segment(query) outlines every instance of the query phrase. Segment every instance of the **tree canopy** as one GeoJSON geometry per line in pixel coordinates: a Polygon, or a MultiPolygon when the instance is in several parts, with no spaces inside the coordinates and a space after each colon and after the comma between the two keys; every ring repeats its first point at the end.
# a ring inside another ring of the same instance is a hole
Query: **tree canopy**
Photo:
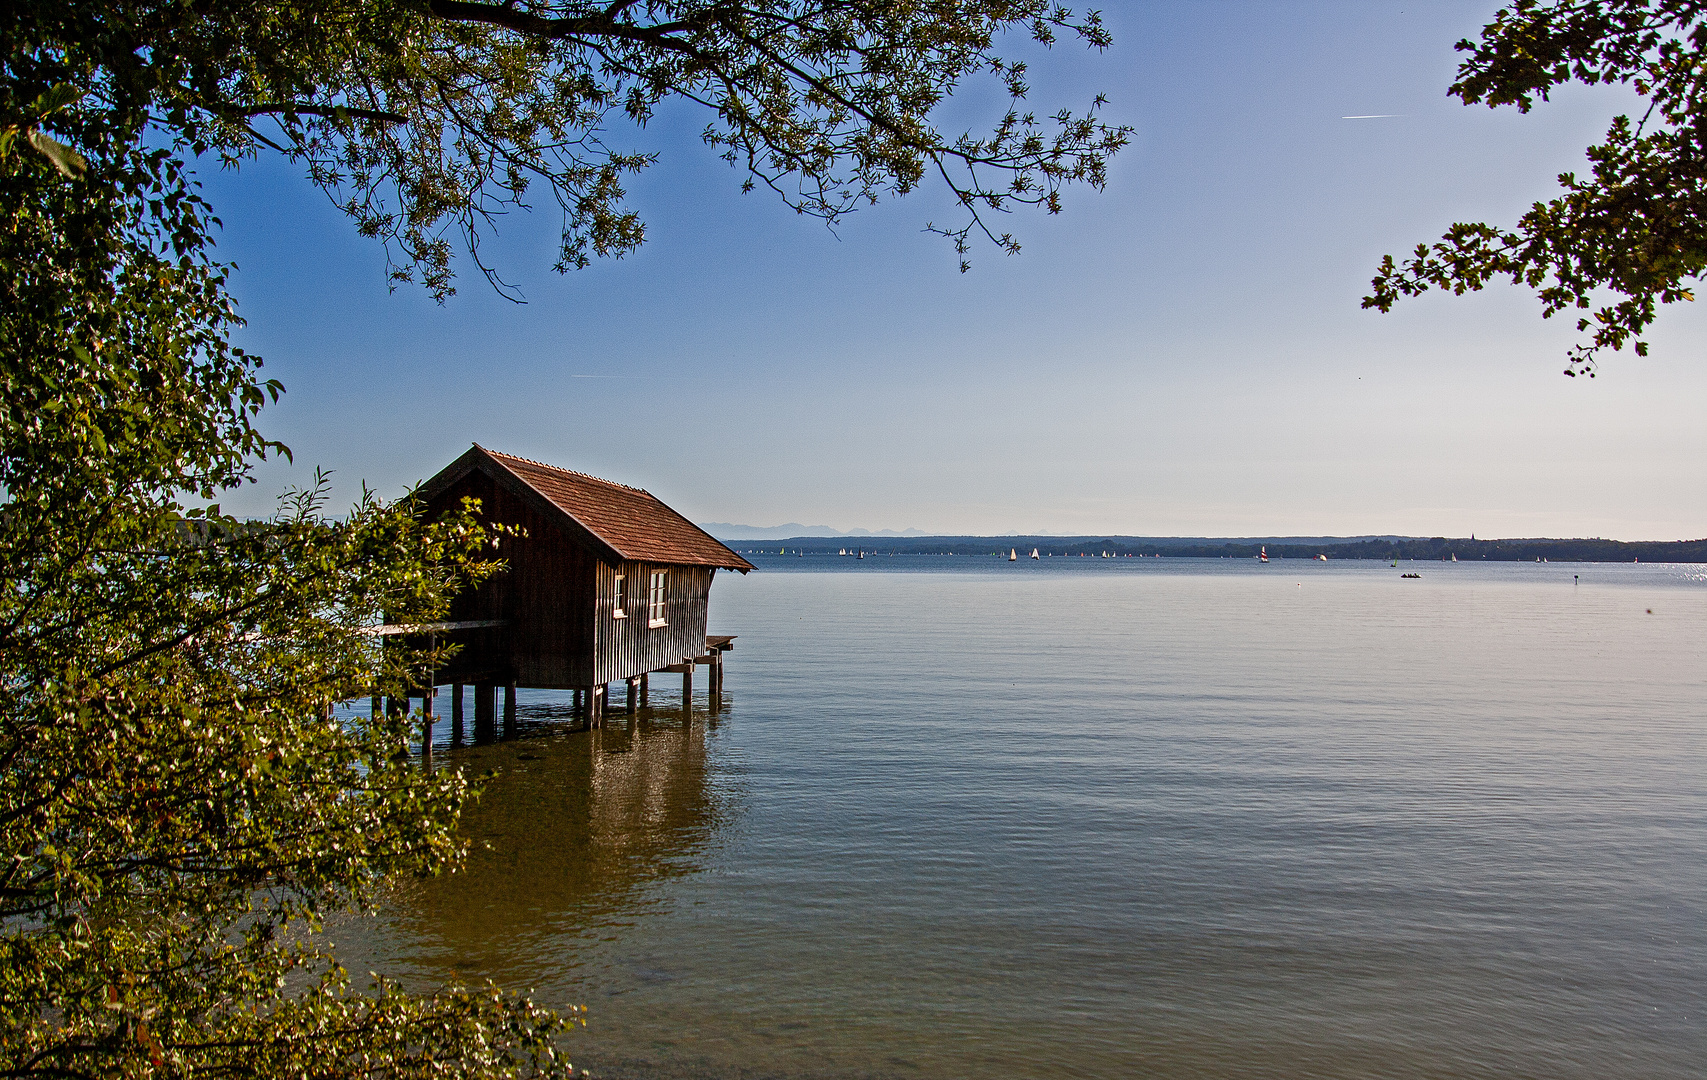
{"type": "Polygon", "coordinates": [[[397,281],[419,280],[441,297],[452,289],[451,259],[459,241],[496,283],[478,250],[495,217],[544,194],[562,211],[559,270],[630,251],[644,240],[644,224],[625,204],[624,178],[655,163],[655,153],[616,146],[609,122],[644,125],[668,98],[704,106],[706,143],[797,210],[832,222],[885,194],[904,195],[933,177],[945,184],[965,213],[961,221],[937,226],[964,254],[974,231],[1012,252],[1019,245],[994,223],[1005,212],[1027,204],[1057,213],[1065,184],[1103,185],[1107,159],[1125,145],[1130,131],[1097,118],[1101,101],[1043,116],[1024,110],[1028,64],[1002,55],[1016,37],[1051,46],[1062,33],[1098,50],[1110,43],[1099,17],[1034,0],[759,0],[465,2],[461,0],[319,0],[288,5],[244,0],[229,4],[119,0],[89,4],[26,0],[13,9],[12,108],[61,86],[88,92],[46,124],[74,135],[95,115],[115,140],[132,143],[148,131],[194,153],[217,152],[233,163],[267,146],[296,159],[364,234],[386,242],[397,281]],[[985,134],[942,132],[932,115],[941,103],[973,78],[993,78],[1013,103],[985,134]]]}
{"type": "Polygon", "coordinates": [[[1420,244],[1408,259],[1384,258],[1363,306],[1388,311],[1398,299],[1438,288],[1462,295],[1502,278],[1535,291],[1547,318],[1569,309],[1580,312],[1576,328],[1590,337],[1571,348],[1565,373],[1593,375],[1601,352],[1631,345],[1636,355],[1647,355],[1645,334],[1661,305],[1694,299],[1694,285],[1707,265],[1707,64],[1707,5],[1697,0],[1516,0],[1485,27],[1479,40],[1457,43],[1468,55],[1448,92],[1467,104],[1512,105],[1525,113],[1567,83],[1629,86],[1647,102],[1640,117],[1616,116],[1603,142],[1588,148],[1591,176],[1559,175],[1563,195],[1534,205],[1513,228],[1458,222],[1434,244],[1420,244]]]}
{"type": "Polygon", "coordinates": [[[964,252],[974,232],[1016,251],[996,217],[1025,204],[1055,213],[1065,184],[1100,185],[1127,132],[1088,113],[1025,114],[1026,67],[999,47],[1069,33],[1098,49],[1108,41],[1098,19],[1030,0],[471,3],[436,0],[208,4],[197,0],[17,1],[0,10],[0,662],[0,1074],[24,1077],[265,1074],[321,1077],[566,1075],[557,1037],[573,1019],[492,987],[413,994],[385,982],[357,988],[311,934],[324,912],[366,906],[392,875],[454,872],[462,852],[456,820],[473,787],[460,773],[409,766],[413,719],[336,706],[422,686],[443,655],[428,642],[380,647],[373,625],[440,619],[452,594],[494,572],[494,532],[468,507],[439,521],[369,495],[342,517],[327,514],[324,481],[288,496],[270,521],[235,521],[216,503],[267,454],[289,453],[258,430],[258,412],[282,390],[231,337],[240,324],[213,243],[219,223],[193,177],[197,159],[239,168],[256,152],[283,152],[392,255],[393,279],[449,294],[456,246],[477,254],[493,219],[545,190],[562,211],[561,270],[631,250],[645,237],[621,184],[653,156],[610,146],[607,119],[642,124],[671,96],[707,108],[706,142],[803,213],[833,221],[860,205],[939,178],[967,216],[940,228],[964,252]],[[984,136],[939,132],[933,110],[966,80],[993,76],[1013,103],[984,136]]]}

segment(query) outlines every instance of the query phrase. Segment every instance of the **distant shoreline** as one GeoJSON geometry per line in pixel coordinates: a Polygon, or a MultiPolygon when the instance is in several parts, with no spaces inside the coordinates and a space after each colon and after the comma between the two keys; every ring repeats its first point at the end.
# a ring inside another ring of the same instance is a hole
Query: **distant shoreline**
{"type": "Polygon", "coordinates": [[[833,555],[842,550],[878,555],[989,555],[1013,551],[1026,558],[1034,548],[1047,556],[1135,557],[1252,558],[1265,548],[1269,559],[1313,559],[1322,554],[1330,560],[1410,560],[1509,561],[1707,563],[1707,539],[1680,541],[1618,541],[1599,539],[1496,539],[1392,537],[1163,538],[1097,535],[1079,537],[1010,536],[842,537],[800,537],[784,539],[726,539],[722,542],[741,553],[777,552],[833,555]]]}

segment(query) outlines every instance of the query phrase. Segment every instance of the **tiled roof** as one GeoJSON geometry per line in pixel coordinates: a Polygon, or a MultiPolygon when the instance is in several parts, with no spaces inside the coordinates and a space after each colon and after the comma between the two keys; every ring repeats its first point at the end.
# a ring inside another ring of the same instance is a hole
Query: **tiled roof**
{"type": "Polygon", "coordinates": [[[479,448],[490,458],[612,548],[625,560],[677,565],[709,566],[747,571],[752,565],[646,491],[530,460],[479,448]]]}

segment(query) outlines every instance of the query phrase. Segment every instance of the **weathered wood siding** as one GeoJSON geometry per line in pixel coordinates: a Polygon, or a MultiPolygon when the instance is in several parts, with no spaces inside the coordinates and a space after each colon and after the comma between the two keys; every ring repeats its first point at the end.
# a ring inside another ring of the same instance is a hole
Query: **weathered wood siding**
{"type": "Polygon", "coordinates": [[[567,689],[621,680],[676,663],[704,652],[709,590],[715,572],[712,568],[624,562],[618,567],[602,561],[566,530],[480,472],[474,472],[434,499],[432,511],[456,508],[465,496],[480,499],[483,520],[523,528],[524,537],[501,537],[493,555],[508,562],[507,569],[454,599],[447,621],[506,620],[505,627],[450,632],[447,636],[462,649],[436,681],[504,681],[513,677],[519,686],[567,689]],[[666,571],[666,626],[647,627],[648,575],[658,569],[666,571]],[[628,588],[627,618],[615,619],[615,575],[624,574],[628,588]]]}
{"type": "Polygon", "coordinates": [[[507,569],[487,580],[479,589],[459,595],[453,602],[450,621],[501,619],[508,623],[500,628],[456,632],[452,639],[465,647],[441,681],[466,674],[465,682],[490,671],[500,682],[512,675],[520,686],[565,688],[588,685],[592,682],[594,580],[598,559],[534,509],[482,474],[474,472],[437,499],[436,506],[455,507],[465,495],[480,499],[483,520],[522,528],[525,536],[502,536],[493,555],[508,562],[507,569]]]}
{"type": "Polygon", "coordinates": [[[677,663],[704,653],[709,591],[714,572],[711,568],[668,566],[626,561],[618,566],[600,563],[597,570],[597,609],[594,617],[597,663],[591,682],[600,683],[621,680],[677,663]],[[647,620],[650,576],[654,570],[666,571],[666,626],[649,627],[647,620]],[[626,618],[618,619],[615,613],[615,577],[621,573],[627,584],[626,618]]]}

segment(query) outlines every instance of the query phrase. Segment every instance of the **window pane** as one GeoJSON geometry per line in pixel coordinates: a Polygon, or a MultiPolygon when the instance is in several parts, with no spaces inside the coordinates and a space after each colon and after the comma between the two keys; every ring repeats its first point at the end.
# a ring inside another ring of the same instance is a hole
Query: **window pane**
{"type": "Polygon", "coordinates": [[[650,574],[648,604],[648,621],[654,625],[661,624],[665,621],[666,608],[665,599],[665,588],[666,574],[662,571],[655,571],[650,574]]]}

